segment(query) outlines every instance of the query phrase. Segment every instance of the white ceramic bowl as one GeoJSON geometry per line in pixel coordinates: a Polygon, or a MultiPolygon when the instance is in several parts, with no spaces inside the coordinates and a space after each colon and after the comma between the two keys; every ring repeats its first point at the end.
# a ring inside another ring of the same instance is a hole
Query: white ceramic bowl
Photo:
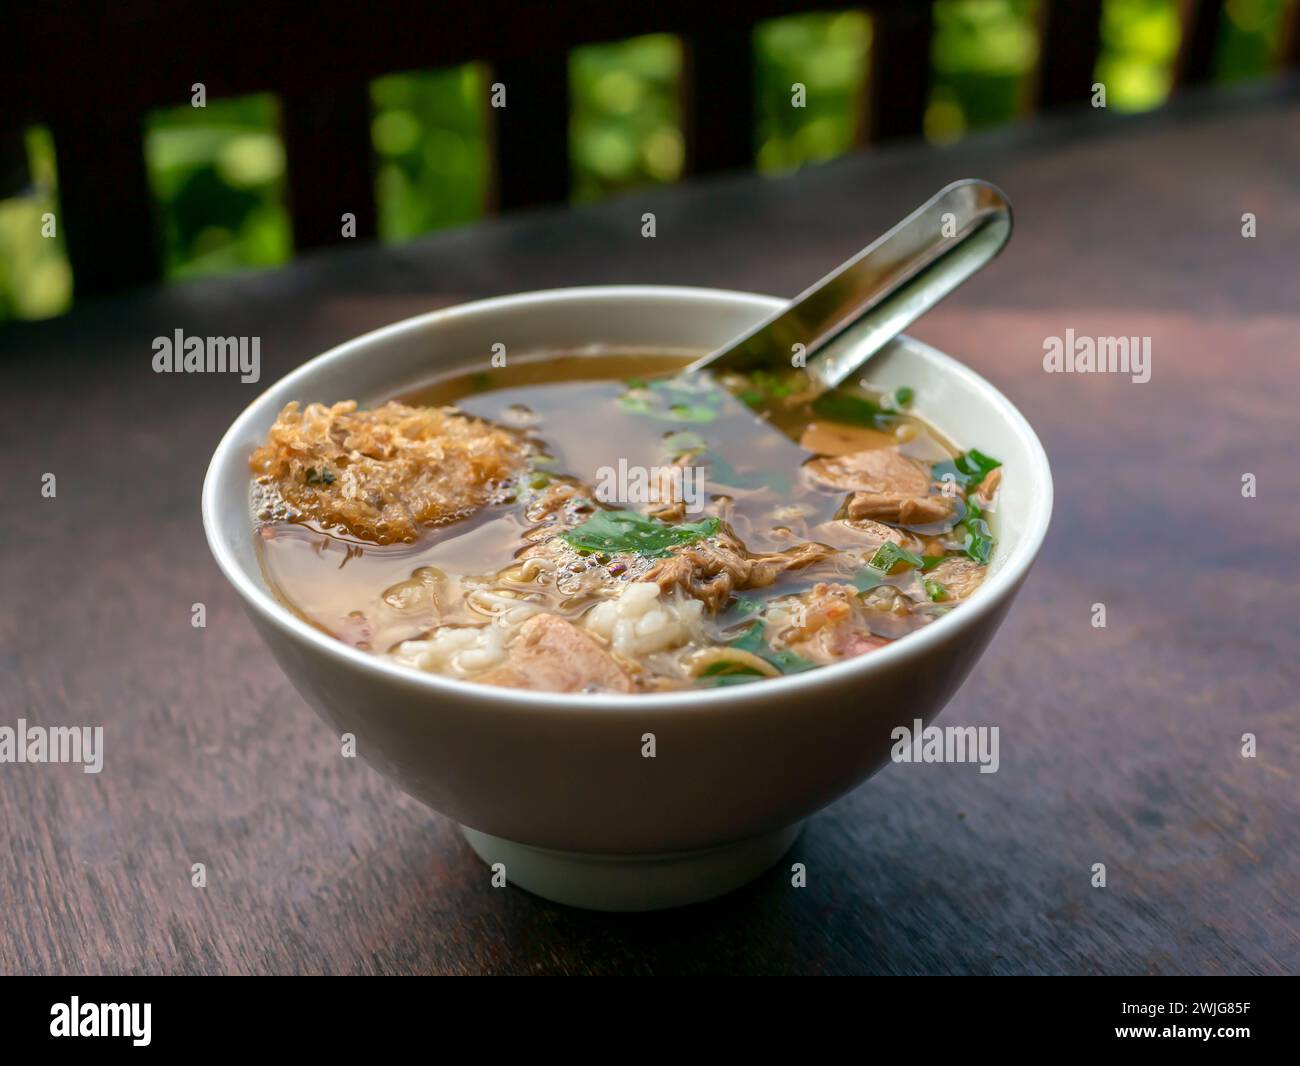
{"type": "Polygon", "coordinates": [[[709,350],[782,307],[780,299],[742,293],[689,288],[621,286],[554,290],[492,299],[420,315],[350,341],[308,362],[270,387],[237,418],[212,457],[203,490],[203,518],[210,549],[278,662],[304,698],[339,732],[356,735],[359,755],[405,790],[462,825],[473,848],[490,863],[502,862],[509,882],[564,903],[615,910],[649,909],[705,899],[737,887],[774,863],[793,842],[803,819],[859,784],[888,761],[893,726],[932,719],[952,696],[992,637],[1034,560],[1049,523],[1053,490],[1047,458],[1030,425],[997,390],[962,364],[915,340],[901,338],[871,361],[865,374],[874,386],[915,388],[914,409],[958,443],[1002,458],[1005,475],[995,525],[998,541],[988,578],[972,600],[894,645],[839,664],[751,685],[654,695],[563,695],[511,690],[425,674],[351,647],[304,623],[275,599],[264,582],[254,550],[249,504],[249,456],[286,402],[380,401],[445,367],[486,360],[497,341],[511,353],[604,345],[709,350]],[[647,732],[655,734],[655,758],[642,757],[647,732]]]}

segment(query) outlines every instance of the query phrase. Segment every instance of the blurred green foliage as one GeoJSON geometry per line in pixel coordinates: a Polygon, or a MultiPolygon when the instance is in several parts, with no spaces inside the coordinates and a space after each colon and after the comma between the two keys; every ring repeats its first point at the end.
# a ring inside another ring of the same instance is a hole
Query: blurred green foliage
{"type": "Polygon", "coordinates": [[[871,39],[870,19],[864,13],[851,11],[832,14],[816,14],[773,20],[757,25],[754,35],[756,87],[756,160],[760,173],[781,173],[805,163],[826,160],[850,150],[865,119],[867,60],[871,39]],[[795,86],[803,86],[802,106],[794,106],[795,86]]]}
{"type": "Polygon", "coordinates": [[[275,265],[287,261],[292,253],[289,218],[284,206],[285,152],[278,131],[278,105],[271,94],[208,101],[206,107],[183,106],[152,111],[145,117],[145,153],[148,175],[159,209],[164,275],[175,279],[228,272],[242,267],[275,265]]]}
{"type": "Polygon", "coordinates": [[[403,241],[438,228],[472,221],[483,214],[489,163],[486,118],[488,79],[484,64],[469,64],[449,70],[395,74],[376,79],[370,87],[374,114],[371,130],[376,159],[376,198],[380,238],[386,241],[403,241]]]}
{"type": "Polygon", "coordinates": [[[1217,81],[1233,81],[1256,77],[1270,68],[1280,48],[1287,0],[1227,0],[1216,46],[1214,74],[1217,81]]]}
{"type": "Polygon", "coordinates": [[[57,193],[53,140],[46,127],[31,127],[24,136],[32,189],[27,195],[0,200],[0,321],[11,319],[39,319],[63,313],[71,304],[72,278],[57,218],[57,193]],[[43,235],[49,231],[44,216],[55,214],[53,236],[43,235]]]}
{"type": "MultiPolygon", "coordinates": [[[[176,279],[286,262],[292,255],[291,227],[285,204],[285,158],[275,97],[266,94],[156,111],[144,118],[147,168],[158,207],[165,276],[176,279]]],[[[384,241],[399,241],[482,217],[490,167],[487,124],[488,69],[480,63],[448,70],[394,74],[377,79],[371,86],[379,232],[384,241]]],[[[682,47],[673,36],[656,35],[574,49],[570,56],[572,196],[580,202],[641,185],[676,181],[684,170],[679,93],[682,47]]],[[[860,11],[803,15],[760,23],[754,33],[756,93],[755,157],[761,173],[778,173],[843,154],[859,142],[872,37],[870,17],[860,11]],[[805,85],[804,107],[791,107],[794,84],[805,85]]],[[[1025,109],[1038,58],[1038,28],[1043,0],[936,0],[931,97],[925,115],[925,135],[938,144],[958,139],[969,130],[1010,121],[1025,109]]],[[[68,309],[73,287],[61,235],[42,236],[42,216],[58,210],[55,153],[49,131],[36,126],[25,134],[31,182],[25,193],[0,201],[0,320],[44,318],[68,309]]],[[[1179,0],[1105,0],[1097,80],[1106,83],[1108,107],[1130,112],[1159,106],[1168,96],[1180,41],[1179,0]]],[[[1216,46],[1214,77],[1224,81],[1263,76],[1274,63],[1288,6],[1300,0],[1227,0],[1216,46]]]]}
{"type": "Polygon", "coordinates": [[[937,143],[953,142],[969,130],[1009,121],[1028,106],[1031,82],[1038,60],[1039,0],[937,0],[934,6],[935,32],[932,50],[933,71],[931,97],[925,115],[925,136],[937,143]]]}
{"type": "Polygon", "coordinates": [[[1097,80],[1106,86],[1106,107],[1121,111],[1142,111],[1158,106],[1167,98],[1171,86],[1181,35],[1179,0],[1105,0],[1102,10],[1101,49],[1096,69],[1097,80]]]}
{"type": "Polygon", "coordinates": [[[585,201],[638,185],[676,181],[682,173],[684,154],[678,87],[681,78],[682,52],[680,42],[671,35],[651,35],[611,44],[585,46],[572,50],[569,63],[571,109],[570,144],[574,201],[585,201]]]}

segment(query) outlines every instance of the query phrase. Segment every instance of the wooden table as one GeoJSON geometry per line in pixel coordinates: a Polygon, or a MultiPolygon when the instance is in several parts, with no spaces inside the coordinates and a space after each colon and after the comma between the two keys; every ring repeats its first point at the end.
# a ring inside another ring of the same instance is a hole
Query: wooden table
{"type": "Polygon", "coordinates": [[[98,776],[71,766],[0,765],[0,970],[25,972],[632,973],[1275,973],[1300,969],[1296,600],[1300,487],[1296,458],[1300,317],[1300,102],[1275,91],[1199,100],[1138,120],[1102,113],[983,136],[942,152],[911,147],[854,157],[777,182],[747,175],[499,221],[406,245],[308,257],[283,270],[183,285],[80,308],[58,321],[0,329],[7,495],[0,724],[103,724],[107,762],[98,776]],[[1015,611],[944,719],[1001,727],[1001,771],[981,776],[970,766],[892,767],[812,820],[790,858],[808,864],[806,890],[775,871],[735,896],[679,912],[627,917],[582,913],[495,888],[454,828],[357,761],[337,758],[337,741],[281,677],[207,553],[197,509],[201,480],[218,435],[261,385],[151,372],[152,338],[165,333],[261,335],[265,384],[331,344],[403,316],[475,297],[551,286],[621,282],[703,284],[791,295],[950,180],[965,175],[998,181],[1016,204],[1017,233],[1003,257],[913,330],[986,374],[1035,424],[1053,461],[1058,501],[1052,531],[1015,611]],[[1070,328],[1081,334],[1152,336],[1153,379],[1043,373],[1043,340],[1070,328]],[[658,237],[640,237],[642,211],[657,213],[658,237]],[[192,863],[206,863],[208,887],[191,888],[192,863]],[[57,473],[57,497],[41,498],[42,473],[57,473]],[[190,626],[193,603],[207,604],[207,629],[190,626]],[[1242,498],[1242,474],[1257,475],[1258,497],[1242,498]],[[1093,863],[1106,864],[1107,887],[1091,887],[1093,863]],[[1242,237],[1242,213],[1257,215],[1257,236],[1242,237]],[[1107,628],[1090,625],[1094,603],[1106,604],[1107,628]],[[1257,737],[1258,757],[1242,758],[1245,732],[1257,737]]]}

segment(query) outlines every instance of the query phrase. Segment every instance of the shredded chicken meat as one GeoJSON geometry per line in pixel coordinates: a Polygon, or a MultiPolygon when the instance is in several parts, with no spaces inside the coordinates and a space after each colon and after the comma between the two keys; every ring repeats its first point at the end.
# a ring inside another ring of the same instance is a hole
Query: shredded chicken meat
{"type": "Polygon", "coordinates": [[[785,571],[806,567],[834,555],[835,549],[816,543],[803,543],[781,552],[756,554],[749,552],[729,528],[725,527],[715,537],[673,549],[670,556],[655,563],[639,579],[656,582],[663,592],[679,589],[702,601],[710,611],[718,611],[737,590],[768,587],[785,571]]]}

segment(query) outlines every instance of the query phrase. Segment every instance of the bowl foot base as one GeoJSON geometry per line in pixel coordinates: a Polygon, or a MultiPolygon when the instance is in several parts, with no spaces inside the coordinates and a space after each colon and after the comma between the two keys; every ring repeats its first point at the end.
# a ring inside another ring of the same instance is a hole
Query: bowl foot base
{"type": "Polygon", "coordinates": [[[473,850],[487,865],[504,864],[507,883],[554,902],[587,909],[625,912],[663,909],[701,902],[735,890],[760,875],[778,861],[794,842],[803,826],[801,822],[769,834],[713,848],[683,852],[642,855],[614,855],[550,850],[505,840],[462,826],[461,831],[473,850]]]}

